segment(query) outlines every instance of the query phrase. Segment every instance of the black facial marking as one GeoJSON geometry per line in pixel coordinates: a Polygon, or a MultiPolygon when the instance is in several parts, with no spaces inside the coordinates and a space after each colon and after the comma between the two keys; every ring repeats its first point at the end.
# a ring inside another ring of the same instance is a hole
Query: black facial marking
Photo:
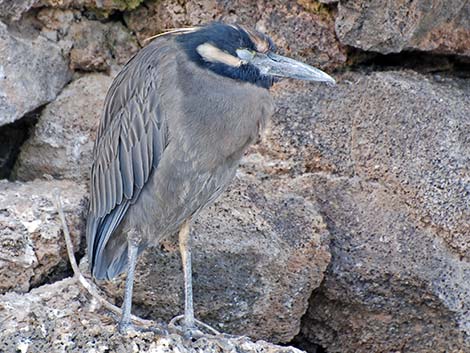
{"type": "Polygon", "coordinates": [[[203,67],[205,67],[218,74],[224,76],[234,79],[249,82],[258,86],[266,88],[270,88],[274,84],[274,79],[269,76],[262,75],[256,67],[250,64],[244,64],[238,67],[231,66],[221,63],[217,63],[209,62],[203,59],[196,50],[198,46],[205,43],[209,43],[221,50],[226,52],[237,58],[236,50],[242,48],[256,50],[255,44],[251,40],[249,35],[241,28],[235,28],[231,26],[220,23],[213,23],[202,28],[194,32],[184,34],[176,37],[187,54],[190,60],[203,67]]]}

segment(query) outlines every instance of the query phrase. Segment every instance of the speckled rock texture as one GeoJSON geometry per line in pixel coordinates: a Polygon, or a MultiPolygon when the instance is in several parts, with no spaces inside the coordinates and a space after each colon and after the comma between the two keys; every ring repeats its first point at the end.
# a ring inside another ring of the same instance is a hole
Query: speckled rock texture
{"type": "Polygon", "coordinates": [[[125,20],[130,29],[134,31],[141,44],[145,44],[145,39],[161,32],[166,29],[192,26],[213,21],[223,21],[227,23],[239,23],[253,27],[266,33],[272,38],[283,54],[305,61],[310,64],[329,69],[341,66],[346,62],[346,50],[336,39],[334,31],[334,19],[328,11],[311,12],[307,6],[302,6],[301,3],[308,5],[309,1],[288,1],[284,0],[268,1],[239,0],[235,1],[219,0],[201,0],[184,2],[171,0],[148,2],[143,6],[125,16],[125,20]]]}
{"type": "Polygon", "coordinates": [[[71,9],[75,9],[84,10],[88,9],[103,14],[104,18],[114,11],[122,11],[135,9],[144,0],[0,0],[0,18],[9,22],[15,22],[20,20],[23,15],[29,10],[38,8],[71,9]]]}
{"type": "Polygon", "coordinates": [[[74,43],[70,53],[71,68],[75,70],[90,71],[109,71],[111,65],[114,63],[121,65],[125,64],[130,57],[137,52],[138,48],[136,41],[125,28],[121,23],[102,23],[98,21],[90,21],[83,17],[80,21],[72,24],[66,39],[74,43]]]}
{"type": "Polygon", "coordinates": [[[26,294],[9,293],[0,296],[0,352],[24,352],[33,353],[56,352],[82,352],[86,353],[105,352],[128,353],[231,353],[301,353],[301,351],[292,347],[281,347],[262,341],[255,342],[245,337],[205,337],[194,340],[185,340],[181,336],[165,332],[165,327],[155,326],[163,333],[141,332],[137,331],[128,335],[120,335],[116,330],[114,319],[87,297],[75,280],[68,278],[50,285],[45,285],[26,294]]]}
{"type": "Polygon", "coordinates": [[[40,36],[32,38],[24,38],[19,35],[9,32],[6,25],[0,22],[0,126],[13,122],[21,118],[27,113],[53,100],[71,77],[67,60],[62,54],[60,47],[40,36]]]}
{"type": "Polygon", "coordinates": [[[55,43],[69,56],[71,70],[82,72],[89,72],[100,71],[111,72],[117,65],[117,70],[130,59],[139,49],[137,41],[122,23],[110,21],[100,21],[92,16],[90,20],[78,10],[73,9],[49,8],[38,8],[34,21],[41,23],[40,35],[55,43]]]}
{"type": "Polygon", "coordinates": [[[0,183],[0,294],[9,291],[26,292],[31,288],[42,283],[59,271],[66,272],[68,267],[64,241],[61,226],[57,214],[52,192],[56,189],[60,192],[65,214],[73,236],[74,245],[78,249],[82,241],[86,200],[86,192],[84,188],[70,181],[38,181],[26,183],[9,182],[3,179],[0,183]]]}
{"type": "Polygon", "coordinates": [[[32,180],[48,175],[58,179],[68,179],[83,183],[89,178],[93,146],[104,99],[107,91],[113,79],[109,75],[95,73],[83,76],[69,84],[62,92],[53,103],[49,104],[42,112],[31,137],[23,145],[14,171],[17,178],[21,180],[32,180]]]}
{"type": "Polygon", "coordinates": [[[339,84],[332,88],[301,84],[287,84],[276,89],[280,112],[267,139],[269,153],[276,158],[291,160],[291,166],[285,164],[282,169],[293,175],[300,174],[295,188],[299,194],[318,203],[330,230],[332,259],[322,284],[312,297],[307,315],[303,318],[302,337],[308,341],[319,343],[330,352],[377,352],[400,351],[425,352],[433,351],[465,352],[470,350],[470,222],[470,183],[470,140],[467,133],[470,129],[470,86],[469,81],[422,75],[409,71],[392,71],[367,74],[349,73],[339,77],[339,84]]]}
{"type": "Polygon", "coordinates": [[[344,44],[356,47],[365,50],[379,52],[384,54],[401,52],[403,50],[420,50],[443,54],[452,54],[470,56],[470,2],[458,0],[427,0],[405,1],[371,0],[361,0],[357,1],[339,1],[339,11],[336,21],[336,32],[340,41],[344,44]]]}
{"type": "Polygon", "coordinates": [[[24,13],[28,11],[35,3],[38,0],[14,0],[16,1],[8,0],[0,0],[0,19],[6,21],[18,21],[24,13]]]}
{"type": "Polygon", "coordinates": [[[135,9],[137,7],[144,1],[142,0],[36,0],[36,7],[46,6],[44,7],[60,8],[90,9],[96,11],[103,11],[104,14],[108,14],[115,10],[123,11],[135,9]]]}
{"type": "MultiPolygon", "coordinates": [[[[318,207],[314,202],[308,201],[298,195],[289,178],[259,180],[244,172],[240,172],[230,189],[215,205],[203,211],[196,221],[193,230],[193,266],[195,305],[197,317],[229,334],[246,334],[257,339],[267,339],[272,342],[288,342],[298,333],[301,316],[305,313],[312,290],[320,285],[330,256],[326,243],[328,235],[322,218],[317,211],[318,207]]],[[[163,244],[161,249],[149,249],[142,254],[138,266],[134,300],[136,312],[143,316],[168,320],[183,312],[183,278],[176,238],[163,244]]],[[[108,286],[107,292],[111,297],[115,292],[121,297],[124,284],[124,280],[119,280],[112,286],[108,286]]]]}
{"type": "MultiPolygon", "coordinates": [[[[174,27],[190,26],[217,20],[248,25],[271,35],[280,52],[324,69],[338,79],[338,86],[284,81],[272,87],[278,109],[263,141],[249,150],[230,189],[194,222],[194,292],[197,317],[226,332],[279,342],[291,342],[313,353],[319,343],[325,352],[470,352],[470,112],[469,47],[470,9],[468,1],[416,0],[412,1],[282,0],[24,0],[0,2],[0,46],[0,178],[9,177],[23,182],[0,182],[0,292],[5,294],[0,297],[0,352],[295,352],[290,348],[283,348],[239,338],[224,341],[202,340],[187,342],[177,335],[144,333],[122,338],[115,330],[115,318],[102,309],[71,280],[57,281],[70,275],[57,214],[51,201],[55,187],[60,189],[79,258],[86,252],[82,241],[92,143],[107,87],[120,68],[153,35],[174,27]]],[[[144,253],[139,263],[133,312],[165,322],[183,311],[182,274],[176,239],[171,239],[144,253]]],[[[123,285],[121,277],[110,283],[99,283],[111,300],[120,305],[123,285]]]]}

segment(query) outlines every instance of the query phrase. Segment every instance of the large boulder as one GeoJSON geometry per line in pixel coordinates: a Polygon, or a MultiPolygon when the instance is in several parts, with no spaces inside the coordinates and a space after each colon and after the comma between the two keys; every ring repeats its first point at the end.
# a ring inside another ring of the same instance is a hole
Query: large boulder
{"type": "Polygon", "coordinates": [[[395,188],[376,181],[363,179],[359,176],[351,178],[337,178],[329,176],[306,176],[300,185],[309,185],[306,194],[310,188],[317,190],[318,197],[327,200],[323,205],[322,210],[329,220],[329,227],[332,237],[332,261],[321,287],[312,296],[307,314],[303,319],[302,326],[303,341],[318,343],[327,348],[327,352],[394,352],[406,350],[412,352],[470,352],[470,264],[450,249],[440,236],[440,231],[416,219],[415,211],[395,188]]]}
{"type": "Polygon", "coordinates": [[[82,243],[84,213],[86,205],[86,193],[84,188],[70,181],[36,181],[27,183],[9,182],[4,180],[0,182],[0,294],[8,291],[27,292],[30,288],[38,285],[53,277],[60,276],[60,272],[68,273],[68,261],[62,232],[62,228],[53,199],[53,191],[57,189],[60,192],[64,210],[73,238],[75,249],[79,249],[82,243]]]}
{"type": "Polygon", "coordinates": [[[334,88],[300,83],[286,83],[276,88],[276,94],[279,111],[267,139],[267,145],[255,148],[258,155],[272,158],[269,168],[295,176],[297,194],[318,203],[330,231],[332,258],[321,287],[315,291],[302,324],[302,334],[298,341],[321,343],[330,352],[410,351],[417,352],[442,351],[466,351],[470,349],[470,186],[468,179],[470,172],[470,105],[470,83],[466,80],[418,74],[410,71],[391,71],[366,74],[348,73],[338,77],[340,83],[334,88]]]}
{"type": "Polygon", "coordinates": [[[158,334],[151,331],[137,331],[128,335],[122,335],[117,332],[115,320],[105,311],[96,306],[96,302],[89,299],[75,280],[70,278],[34,289],[29,293],[25,294],[9,293],[0,296],[0,347],[1,352],[25,352],[32,353],[55,352],[69,352],[73,353],[92,352],[98,352],[183,353],[233,353],[237,352],[246,353],[303,353],[292,347],[281,347],[262,341],[254,342],[245,337],[205,337],[195,340],[183,339],[180,335],[166,333],[156,326],[162,333],[158,334]]]}
{"type": "Polygon", "coordinates": [[[428,0],[406,1],[370,0],[360,0],[358,1],[340,1],[338,15],[336,19],[336,31],[339,39],[342,43],[365,50],[379,52],[384,54],[395,53],[405,50],[419,50],[442,54],[453,54],[470,56],[470,3],[459,0],[428,0]]]}
{"type": "Polygon", "coordinates": [[[22,180],[31,180],[41,177],[45,174],[62,179],[72,179],[82,183],[86,182],[89,178],[95,136],[102,110],[103,103],[108,89],[112,81],[111,76],[96,73],[83,76],[69,84],[53,103],[49,104],[42,112],[32,135],[23,145],[15,167],[15,176],[22,180]]]}
{"type": "Polygon", "coordinates": [[[8,31],[7,26],[0,21],[0,126],[19,119],[29,112],[53,100],[71,77],[67,60],[62,54],[60,47],[39,35],[32,39],[20,36],[18,32],[14,35],[8,31]]]}
{"type": "MultiPolygon", "coordinates": [[[[315,203],[298,196],[290,178],[266,178],[262,181],[241,171],[234,183],[215,205],[203,211],[195,222],[193,232],[193,277],[195,310],[197,317],[227,333],[248,335],[254,338],[266,339],[272,342],[289,342],[299,331],[300,319],[305,312],[312,290],[319,286],[330,257],[326,243],[328,236],[324,222],[315,203]]],[[[167,320],[183,312],[183,279],[178,248],[174,238],[162,244],[161,249],[148,249],[141,256],[138,264],[134,300],[134,311],[140,315],[167,320]]],[[[106,286],[109,296],[122,296],[123,282],[121,278],[106,286]]]]}
{"type": "Polygon", "coordinates": [[[335,36],[333,15],[326,11],[314,11],[295,2],[283,0],[265,1],[239,0],[235,1],[217,0],[203,1],[199,0],[183,2],[170,0],[147,3],[126,15],[125,20],[129,28],[133,30],[141,44],[146,44],[145,39],[168,29],[204,24],[214,21],[223,21],[227,23],[240,23],[262,31],[271,36],[275,43],[280,49],[285,54],[323,68],[331,68],[342,66],[347,60],[345,49],[339,43],[335,36]]]}

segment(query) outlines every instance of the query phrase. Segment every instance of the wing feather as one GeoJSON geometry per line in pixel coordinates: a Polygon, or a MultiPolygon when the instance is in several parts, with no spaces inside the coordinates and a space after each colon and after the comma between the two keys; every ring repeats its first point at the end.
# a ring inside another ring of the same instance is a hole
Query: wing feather
{"type": "Polygon", "coordinates": [[[108,271],[109,266],[118,259],[103,259],[103,252],[114,231],[118,228],[131,204],[136,201],[142,189],[149,178],[153,169],[157,167],[166,144],[166,132],[159,127],[165,126],[159,98],[159,87],[164,81],[163,77],[174,64],[175,59],[171,58],[168,41],[162,39],[159,43],[153,43],[142,50],[127,64],[114,80],[107,95],[95,145],[91,177],[91,197],[87,222],[87,239],[90,268],[95,277],[103,278],[116,271],[108,271]]]}
{"type": "Polygon", "coordinates": [[[129,199],[132,198],[133,191],[134,187],[134,178],[132,165],[129,150],[121,143],[119,157],[121,165],[120,171],[121,170],[123,186],[123,191],[125,198],[129,199]]]}

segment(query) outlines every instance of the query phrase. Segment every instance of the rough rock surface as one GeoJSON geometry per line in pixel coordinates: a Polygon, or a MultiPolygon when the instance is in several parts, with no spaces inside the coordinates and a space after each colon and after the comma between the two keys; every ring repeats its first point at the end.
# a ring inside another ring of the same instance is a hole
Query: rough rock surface
{"type": "Polygon", "coordinates": [[[28,11],[34,4],[38,0],[17,0],[13,1],[9,0],[0,0],[0,19],[6,21],[18,21],[24,13],[28,11]]]}
{"type": "Polygon", "coordinates": [[[16,177],[22,180],[31,180],[41,177],[45,174],[61,179],[71,179],[83,183],[89,179],[90,167],[92,160],[93,145],[105,95],[112,81],[111,77],[104,74],[88,74],[69,84],[53,103],[49,104],[43,111],[36,126],[33,134],[23,146],[15,168],[16,177]]]}
{"type": "Polygon", "coordinates": [[[109,11],[118,10],[120,11],[131,10],[137,7],[144,0],[36,0],[37,3],[36,6],[44,6],[58,8],[68,8],[85,9],[100,10],[107,14],[109,11]]]}
{"type": "MultiPolygon", "coordinates": [[[[323,0],[318,1],[190,0],[0,0],[0,17],[9,27],[0,24],[0,125],[16,121],[0,127],[0,177],[9,175],[18,144],[31,129],[31,137],[18,164],[21,178],[34,178],[45,174],[85,182],[89,171],[91,143],[108,77],[100,75],[83,76],[83,72],[114,71],[150,36],[166,29],[216,20],[245,23],[271,35],[282,53],[327,69],[347,66],[345,45],[365,50],[370,71],[338,75],[339,85],[335,87],[305,83],[282,82],[272,89],[279,109],[265,141],[251,149],[231,190],[195,222],[194,279],[197,316],[229,333],[242,333],[276,341],[287,341],[301,329],[295,341],[311,351],[312,342],[319,343],[329,352],[470,352],[470,209],[470,148],[469,17],[470,2],[453,0],[373,1],[323,0]],[[457,59],[467,80],[417,74],[410,71],[371,72],[391,57],[377,59],[367,51],[386,53],[420,50],[420,54],[392,55],[396,67],[420,68],[415,62],[421,59],[440,71],[450,70],[457,59]],[[46,103],[37,127],[30,118],[46,103]],[[74,82],[57,98],[74,71],[74,82]]],[[[0,298],[0,351],[138,351],[264,351],[272,351],[279,348],[237,340],[221,348],[205,340],[188,344],[176,336],[145,334],[122,339],[115,331],[115,321],[80,292],[70,280],[30,289],[68,274],[59,223],[50,200],[55,184],[61,186],[69,223],[78,242],[83,230],[84,189],[71,182],[40,181],[22,184],[0,183],[0,292],[12,291],[0,298]]],[[[149,250],[139,266],[135,312],[164,320],[182,312],[182,275],[177,245],[169,239],[159,249],[149,250]]],[[[123,289],[119,280],[107,290],[123,289]]]]}
{"type": "Polygon", "coordinates": [[[74,9],[51,8],[47,7],[38,10],[33,20],[41,24],[41,35],[54,42],[62,49],[64,53],[70,57],[70,68],[76,71],[109,71],[126,63],[139,48],[137,41],[127,28],[121,23],[113,21],[102,21],[89,19],[78,10],[74,9]]]}
{"type": "MultiPolygon", "coordinates": [[[[247,334],[251,337],[267,339],[272,342],[288,342],[298,333],[301,316],[305,313],[312,290],[319,286],[330,257],[325,241],[328,236],[323,219],[318,213],[316,204],[298,196],[289,178],[259,180],[245,173],[240,173],[236,181],[215,205],[203,211],[195,223],[193,231],[193,266],[195,306],[197,317],[227,333],[236,334],[247,334]]],[[[136,312],[142,315],[168,320],[183,312],[183,280],[177,244],[170,240],[159,249],[149,249],[141,255],[138,266],[134,300],[136,312]]],[[[107,289],[108,295],[122,295],[123,281],[119,280],[107,289]],[[115,285],[119,285],[120,291],[116,292],[115,285]]]]}
{"type": "Polygon", "coordinates": [[[458,0],[447,1],[435,0],[399,1],[377,0],[361,0],[359,1],[340,1],[338,15],[336,19],[336,32],[340,41],[344,44],[350,45],[361,49],[379,52],[384,54],[399,52],[403,50],[421,50],[444,54],[453,54],[470,56],[470,2],[458,0]]]}
{"type": "Polygon", "coordinates": [[[271,36],[274,41],[284,54],[323,68],[331,68],[342,66],[346,60],[345,49],[339,44],[334,32],[334,21],[332,16],[327,12],[316,13],[308,10],[296,2],[283,0],[269,1],[256,1],[246,0],[228,1],[224,0],[194,1],[183,2],[171,0],[160,1],[147,3],[125,16],[126,23],[135,33],[141,44],[145,44],[145,39],[170,28],[176,28],[203,24],[216,20],[221,20],[227,23],[240,23],[260,30],[271,36]]]}
{"type": "Polygon", "coordinates": [[[327,352],[394,352],[398,351],[415,352],[470,352],[470,264],[451,251],[445,243],[431,227],[421,225],[413,218],[414,211],[398,193],[388,186],[372,181],[366,181],[360,177],[348,178],[321,176],[312,177],[304,176],[303,186],[317,190],[318,197],[326,200],[321,208],[330,220],[329,227],[332,237],[332,263],[319,290],[312,297],[307,315],[303,318],[302,335],[309,341],[318,343],[327,348],[327,352]]]}
{"type": "Polygon", "coordinates": [[[7,26],[0,22],[0,126],[14,121],[20,118],[25,114],[54,99],[71,77],[68,67],[68,62],[62,55],[60,48],[56,45],[48,41],[43,36],[38,36],[32,40],[8,33],[7,26]]]}
{"type": "Polygon", "coordinates": [[[115,61],[118,64],[124,64],[138,50],[138,46],[135,40],[123,26],[122,24],[116,23],[102,23],[98,21],[91,21],[83,17],[80,21],[72,24],[69,31],[68,40],[74,43],[70,53],[71,68],[75,70],[92,71],[102,71],[109,70],[111,63],[115,61]]]}
{"type": "Polygon", "coordinates": [[[271,164],[280,171],[299,176],[295,188],[299,194],[318,203],[331,233],[332,259],[321,287],[315,292],[302,325],[303,338],[320,344],[332,352],[409,351],[417,352],[440,351],[465,351],[470,349],[470,237],[470,183],[470,140],[467,133],[470,129],[470,83],[465,80],[420,75],[410,71],[365,74],[349,73],[339,77],[340,84],[333,88],[301,84],[284,84],[275,91],[280,111],[267,138],[267,147],[260,146],[256,149],[261,156],[269,154],[273,159],[271,164]]]}
{"type": "Polygon", "coordinates": [[[37,181],[26,183],[8,182],[4,179],[0,184],[0,293],[11,291],[25,292],[44,281],[55,271],[67,269],[68,263],[61,227],[53,200],[52,191],[57,188],[60,192],[65,214],[71,231],[74,235],[73,240],[77,250],[80,245],[83,232],[84,211],[86,203],[86,193],[84,188],[70,181],[37,181]]]}
{"type": "Polygon", "coordinates": [[[297,348],[276,346],[263,341],[254,342],[245,337],[203,338],[195,340],[185,340],[180,336],[168,333],[156,334],[149,332],[137,332],[124,336],[117,333],[115,320],[84,295],[79,286],[73,279],[69,278],[59,282],[34,289],[29,293],[25,294],[8,293],[0,297],[0,352],[25,352],[32,353],[55,352],[113,352],[168,353],[172,352],[187,353],[203,352],[208,353],[256,353],[260,352],[269,353],[302,353],[297,348]]]}

